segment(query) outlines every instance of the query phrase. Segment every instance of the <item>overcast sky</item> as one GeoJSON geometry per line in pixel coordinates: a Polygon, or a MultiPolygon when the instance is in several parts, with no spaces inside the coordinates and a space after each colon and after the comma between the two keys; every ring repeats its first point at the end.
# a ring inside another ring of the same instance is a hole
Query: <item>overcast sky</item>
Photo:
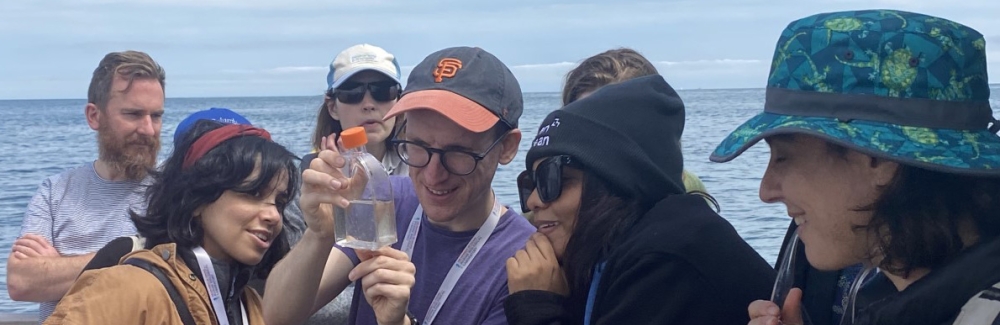
{"type": "Polygon", "coordinates": [[[943,17],[974,27],[986,36],[991,81],[1000,82],[1000,0],[828,0],[824,1],[764,0],[623,1],[563,0],[449,1],[445,0],[359,1],[321,0],[4,0],[0,6],[0,99],[51,98],[84,98],[91,73],[106,52],[130,49],[146,51],[167,70],[167,97],[319,95],[324,89],[328,64],[339,51],[358,43],[372,43],[396,54],[405,74],[426,55],[445,47],[463,45],[482,47],[499,57],[515,72],[525,92],[559,91],[563,75],[580,60],[607,49],[623,46],[634,48],[652,60],[671,84],[678,88],[750,88],[763,86],[777,36],[790,21],[816,13],[853,9],[904,9],[943,17]]]}

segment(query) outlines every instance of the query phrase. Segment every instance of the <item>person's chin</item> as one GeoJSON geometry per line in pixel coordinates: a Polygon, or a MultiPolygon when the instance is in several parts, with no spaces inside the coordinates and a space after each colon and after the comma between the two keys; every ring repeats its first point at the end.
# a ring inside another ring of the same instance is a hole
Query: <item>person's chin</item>
{"type": "Polygon", "coordinates": [[[447,223],[454,220],[455,218],[453,211],[450,207],[434,206],[430,206],[425,208],[425,214],[429,220],[435,223],[447,223]]]}
{"type": "Polygon", "coordinates": [[[376,136],[380,135],[384,132],[385,128],[383,124],[375,123],[366,123],[361,125],[369,136],[376,136]]]}
{"type": "Polygon", "coordinates": [[[243,256],[237,259],[236,260],[242,264],[252,266],[259,264],[263,258],[263,254],[255,253],[250,253],[243,256]]]}
{"type": "Polygon", "coordinates": [[[810,250],[808,245],[806,245],[805,250],[808,263],[815,268],[822,271],[834,271],[843,269],[854,264],[855,263],[839,256],[834,252],[815,252],[810,250]]]}
{"type": "Polygon", "coordinates": [[[367,131],[367,135],[370,142],[385,142],[391,140],[389,136],[391,132],[387,129],[383,128],[375,132],[367,131]]]}
{"type": "Polygon", "coordinates": [[[156,155],[157,157],[157,152],[145,147],[142,148],[135,148],[138,150],[129,150],[125,152],[123,159],[125,161],[131,162],[132,164],[146,166],[151,166],[155,165],[156,155]]]}

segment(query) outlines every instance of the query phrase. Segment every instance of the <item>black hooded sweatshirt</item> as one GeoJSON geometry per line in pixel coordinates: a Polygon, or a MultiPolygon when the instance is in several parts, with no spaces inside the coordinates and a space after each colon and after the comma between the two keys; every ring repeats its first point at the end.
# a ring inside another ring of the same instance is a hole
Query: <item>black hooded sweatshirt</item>
{"type": "MultiPolygon", "coordinates": [[[[708,207],[701,196],[686,194],[670,196],[660,201],[637,222],[619,244],[610,251],[598,288],[591,318],[591,324],[745,324],[749,322],[747,308],[752,301],[769,298],[776,275],[774,269],[752,248],[745,242],[728,222],[708,207]]],[[[541,324],[570,324],[572,317],[567,315],[564,297],[545,291],[522,291],[508,296],[505,302],[505,311],[510,325],[541,324]]]]}

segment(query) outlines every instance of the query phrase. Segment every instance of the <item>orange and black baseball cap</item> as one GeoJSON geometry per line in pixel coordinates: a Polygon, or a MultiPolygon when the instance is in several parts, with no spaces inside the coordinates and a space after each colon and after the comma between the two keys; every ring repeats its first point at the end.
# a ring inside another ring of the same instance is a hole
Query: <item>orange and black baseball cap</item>
{"type": "Polygon", "coordinates": [[[522,93],[518,82],[510,70],[500,60],[490,53],[478,47],[453,47],[438,51],[428,56],[411,71],[401,98],[385,116],[386,120],[410,110],[423,109],[433,110],[447,117],[469,131],[478,133],[487,131],[499,121],[512,128],[516,128],[523,109],[522,93]]]}

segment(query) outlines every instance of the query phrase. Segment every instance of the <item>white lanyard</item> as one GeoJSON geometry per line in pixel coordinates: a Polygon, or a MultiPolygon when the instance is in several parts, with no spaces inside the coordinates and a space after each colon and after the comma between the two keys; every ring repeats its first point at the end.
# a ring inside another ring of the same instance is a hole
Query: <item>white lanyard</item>
{"type": "MultiPolygon", "coordinates": [[[[223,298],[220,289],[215,271],[211,259],[205,250],[201,247],[195,247],[193,251],[198,261],[199,267],[207,289],[209,293],[212,305],[220,325],[229,325],[229,321],[226,315],[223,298]]],[[[247,318],[247,314],[245,308],[241,299],[239,300],[243,325],[250,325],[247,318]]]]}
{"type": "MultiPolygon", "coordinates": [[[[464,249],[446,276],[438,291],[434,297],[421,324],[431,324],[440,310],[444,302],[448,297],[452,291],[458,280],[489,238],[496,226],[500,218],[501,206],[495,198],[493,208],[489,216],[464,249]]],[[[409,225],[402,244],[403,251],[409,256],[413,257],[413,248],[420,229],[421,221],[423,214],[422,208],[419,204],[409,225]]]]}

